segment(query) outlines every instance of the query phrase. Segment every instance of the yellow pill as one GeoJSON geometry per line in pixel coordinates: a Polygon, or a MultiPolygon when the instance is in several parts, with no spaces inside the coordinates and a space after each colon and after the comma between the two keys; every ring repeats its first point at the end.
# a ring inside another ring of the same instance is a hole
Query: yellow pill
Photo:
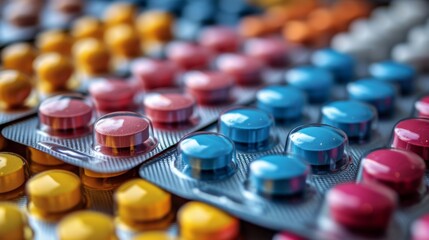
{"type": "Polygon", "coordinates": [[[32,231],[28,224],[26,216],[21,212],[17,205],[7,202],[0,202],[0,239],[5,240],[9,239],[20,240],[27,240],[32,239],[33,235],[32,231]]]}
{"type": "Polygon", "coordinates": [[[140,234],[134,237],[133,240],[176,240],[177,238],[168,234],[169,233],[158,231],[150,231],[142,234],[140,234]]]}
{"type": "Polygon", "coordinates": [[[235,218],[216,208],[200,202],[189,202],[180,209],[178,215],[178,220],[180,227],[181,238],[188,240],[231,240],[237,238],[239,231],[239,221],[235,218]]]}
{"type": "Polygon", "coordinates": [[[158,187],[142,179],[134,179],[122,184],[115,193],[114,197],[117,207],[117,215],[125,221],[155,221],[167,216],[171,209],[171,195],[158,187]]]}
{"type": "Polygon", "coordinates": [[[93,211],[80,211],[66,216],[59,224],[57,228],[57,234],[59,240],[116,240],[115,227],[112,218],[107,215],[93,211]]]}
{"type": "Polygon", "coordinates": [[[3,63],[3,67],[7,69],[11,69],[19,71],[28,75],[31,75],[33,72],[33,68],[32,64],[37,55],[36,51],[30,44],[26,43],[17,43],[9,46],[3,49],[1,57],[3,63]]]}
{"type": "Polygon", "coordinates": [[[119,57],[127,58],[131,58],[136,57],[140,55],[140,41],[138,36],[136,32],[132,26],[125,24],[121,24],[112,27],[108,29],[105,34],[105,41],[107,45],[113,54],[119,57]]]}
{"type": "Polygon", "coordinates": [[[108,27],[120,24],[127,24],[131,25],[133,24],[136,13],[136,9],[134,5],[133,5],[129,3],[121,2],[120,3],[116,3],[112,4],[108,7],[104,13],[104,21],[105,23],[108,27]]]}
{"type": "Polygon", "coordinates": [[[72,63],[69,58],[64,56],[57,53],[47,53],[39,56],[35,61],[34,66],[39,83],[43,89],[49,92],[66,89],[69,81],[73,74],[74,69],[72,63]]]}
{"type": "Polygon", "coordinates": [[[31,94],[32,88],[32,84],[30,78],[26,75],[17,71],[13,70],[4,70],[0,72],[0,101],[9,108],[17,107],[23,105],[28,96],[31,94]]]}
{"type": "Polygon", "coordinates": [[[75,39],[94,38],[98,39],[102,39],[103,37],[104,30],[103,25],[100,20],[97,19],[89,16],[85,16],[78,19],[73,22],[73,25],[71,29],[71,34],[75,39]]]}
{"type": "Polygon", "coordinates": [[[76,63],[80,70],[88,74],[104,74],[109,72],[110,68],[110,56],[108,50],[105,45],[101,41],[94,38],[90,38],[88,39],[83,39],[76,42],[73,48],[73,54],[75,58],[76,63]]]}
{"type": "Polygon", "coordinates": [[[59,30],[50,30],[42,33],[37,36],[36,45],[41,52],[44,53],[53,52],[68,56],[71,54],[71,50],[73,43],[71,36],[64,32],[59,30]]]}
{"type": "Polygon", "coordinates": [[[51,155],[44,152],[38,150],[34,148],[29,147],[28,149],[29,151],[29,158],[32,162],[33,163],[37,163],[41,165],[54,166],[62,165],[65,164],[65,163],[57,158],[56,158],[51,155]]]}
{"type": "Polygon", "coordinates": [[[25,183],[25,179],[25,168],[24,170],[25,163],[24,159],[20,156],[13,153],[1,152],[0,155],[0,193],[4,193],[9,192],[18,188],[25,183]]]}
{"type": "Polygon", "coordinates": [[[64,170],[48,170],[32,177],[28,182],[26,186],[27,194],[30,200],[30,204],[40,211],[48,213],[57,213],[69,210],[75,207],[82,202],[81,185],[79,177],[72,173],[64,170]]]}
{"type": "Polygon", "coordinates": [[[172,28],[173,30],[174,19],[172,15],[166,12],[160,11],[150,11],[142,13],[137,17],[136,27],[142,40],[144,41],[155,42],[166,42],[172,39],[173,35],[172,28]]]}

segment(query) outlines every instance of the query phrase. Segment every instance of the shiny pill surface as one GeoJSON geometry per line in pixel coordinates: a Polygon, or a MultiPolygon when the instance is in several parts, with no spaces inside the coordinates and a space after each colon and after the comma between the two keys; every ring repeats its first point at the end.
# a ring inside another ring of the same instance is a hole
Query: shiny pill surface
{"type": "Polygon", "coordinates": [[[374,63],[369,67],[369,72],[371,76],[380,80],[388,82],[397,85],[400,89],[402,94],[408,94],[412,92],[414,88],[414,82],[416,77],[416,73],[415,69],[410,66],[409,65],[392,61],[386,61],[382,62],[374,63]]]}
{"type": "Polygon", "coordinates": [[[22,157],[13,153],[4,152],[0,152],[0,194],[9,192],[14,190],[18,188],[23,185],[26,179],[25,170],[25,162],[22,157]]]}
{"type": "Polygon", "coordinates": [[[155,93],[153,94],[147,95],[144,101],[145,113],[150,117],[152,121],[160,123],[171,123],[184,122],[189,121],[194,112],[194,108],[196,104],[195,100],[191,96],[183,94],[175,93],[169,93],[161,94],[155,93]]]}

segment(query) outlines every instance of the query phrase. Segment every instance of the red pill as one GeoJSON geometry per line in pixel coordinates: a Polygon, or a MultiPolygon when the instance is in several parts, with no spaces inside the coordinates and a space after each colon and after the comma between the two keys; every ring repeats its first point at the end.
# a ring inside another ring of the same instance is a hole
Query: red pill
{"type": "Polygon", "coordinates": [[[238,33],[232,29],[227,27],[215,26],[217,27],[210,27],[204,30],[200,36],[199,43],[204,46],[218,53],[230,52],[234,52],[238,50],[240,46],[241,41],[240,37],[238,33]]]}
{"type": "Polygon", "coordinates": [[[98,110],[107,111],[121,111],[130,109],[133,105],[134,101],[135,90],[125,81],[121,80],[107,79],[102,79],[94,82],[90,84],[89,88],[89,92],[93,99],[98,110]]]}
{"type": "Polygon", "coordinates": [[[415,108],[417,112],[418,116],[418,117],[425,118],[429,118],[429,95],[427,96],[425,96],[418,100],[415,104],[415,108]]]}
{"type": "Polygon", "coordinates": [[[414,240],[429,240],[429,214],[426,214],[418,219],[412,224],[411,229],[411,239],[414,240]]]}
{"type": "Polygon", "coordinates": [[[234,82],[231,76],[222,72],[210,71],[192,71],[184,75],[184,80],[186,91],[190,94],[194,96],[198,103],[203,104],[211,104],[216,103],[227,102],[230,98],[230,93],[233,86],[234,82]]]}
{"type": "Polygon", "coordinates": [[[57,96],[44,100],[46,101],[42,102],[39,108],[39,119],[42,124],[52,129],[58,130],[62,130],[77,129],[88,126],[91,122],[93,109],[84,99],[79,97],[65,96],[57,96]]]}
{"type": "Polygon", "coordinates": [[[263,80],[263,73],[265,66],[263,62],[258,59],[239,54],[222,54],[217,60],[217,67],[220,71],[228,74],[233,77],[237,85],[247,86],[260,84],[263,80]]]}
{"type": "Polygon", "coordinates": [[[136,146],[142,145],[145,141],[149,139],[150,135],[150,121],[135,113],[129,112],[116,112],[109,114],[105,115],[98,120],[95,124],[94,128],[95,140],[97,144],[103,147],[114,148],[130,148],[136,146]]]}
{"type": "Polygon", "coordinates": [[[172,93],[160,94],[156,93],[147,96],[144,101],[145,113],[150,117],[152,121],[159,123],[172,123],[185,122],[189,120],[193,114],[195,105],[195,100],[190,96],[176,93],[172,93]]]}
{"type": "Polygon", "coordinates": [[[259,38],[253,39],[248,40],[245,44],[244,50],[246,55],[259,59],[268,65],[275,68],[279,67],[283,67],[288,64],[287,55],[288,53],[286,45],[284,41],[280,39],[274,38],[259,38]]]}
{"type": "Polygon", "coordinates": [[[396,124],[394,129],[394,133],[392,145],[393,148],[403,149],[411,151],[419,155],[427,164],[429,161],[429,119],[420,118],[412,118],[403,120],[396,124]]]}
{"type": "Polygon", "coordinates": [[[208,67],[213,56],[213,53],[207,48],[202,46],[187,42],[173,42],[167,46],[166,53],[167,57],[171,60],[176,63],[181,67],[186,70],[195,69],[202,69],[208,67]]]}
{"type": "Polygon", "coordinates": [[[143,59],[139,59],[134,62],[131,68],[132,73],[135,79],[139,80],[143,85],[144,89],[148,90],[158,88],[171,87],[175,85],[176,76],[179,72],[179,68],[174,62],[167,60],[143,59]]]}
{"type": "Polygon", "coordinates": [[[381,185],[373,184],[344,183],[334,186],[327,194],[327,203],[331,218],[337,223],[349,229],[369,232],[380,231],[384,231],[389,223],[396,204],[396,194],[391,190],[381,185]]]}
{"type": "Polygon", "coordinates": [[[400,195],[408,195],[416,193],[422,185],[426,167],[422,158],[413,152],[397,149],[380,149],[372,152],[365,156],[362,163],[362,177],[364,182],[376,181],[377,182],[391,188],[400,195]]]}

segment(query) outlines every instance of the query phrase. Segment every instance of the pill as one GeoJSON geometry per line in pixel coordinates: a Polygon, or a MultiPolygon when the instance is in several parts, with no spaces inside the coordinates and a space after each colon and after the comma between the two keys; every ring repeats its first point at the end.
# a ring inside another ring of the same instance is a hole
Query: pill
{"type": "Polygon", "coordinates": [[[283,67],[288,64],[288,49],[285,42],[280,39],[274,38],[257,38],[255,39],[250,39],[245,42],[244,49],[245,54],[252,57],[259,59],[269,66],[274,67],[283,67]]]}
{"type": "Polygon", "coordinates": [[[69,15],[77,15],[80,13],[81,13],[85,6],[85,2],[82,0],[58,0],[52,2],[53,8],[62,13],[69,15]]]}
{"type": "Polygon", "coordinates": [[[294,21],[290,21],[285,24],[282,30],[282,34],[285,40],[285,41],[299,45],[304,45],[314,47],[320,45],[319,40],[320,37],[314,28],[304,21],[296,20],[292,20],[294,21]]]}
{"type": "Polygon", "coordinates": [[[162,11],[156,10],[152,10],[150,11],[144,12],[139,15],[136,21],[136,26],[138,33],[139,31],[140,36],[143,41],[156,42],[161,42],[159,43],[167,42],[173,38],[173,34],[172,30],[174,22],[174,17],[170,13],[162,11]]]}
{"type": "Polygon", "coordinates": [[[19,28],[23,28],[34,27],[38,25],[40,20],[40,7],[36,4],[32,4],[27,1],[14,1],[4,9],[4,17],[10,24],[19,28]]]}
{"type": "Polygon", "coordinates": [[[297,67],[287,71],[286,76],[286,80],[289,85],[296,87],[304,91],[307,95],[310,103],[318,103],[323,102],[328,100],[331,94],[330,93],[334,83],[333,77],[331,73],[325,69],[317,67],[307,66],[303,66],[301,67],[297,67]]]}
{"type": "Polygon", "coordinates": [[[79,206],[83,201],[83,197],[81,191],[81,183],[78,176],[68,171],[62,170],[49,170],[38,174],[29,179],[26,185],[26,191],[29,198],[29,210],[33,213],[51,214],[56,213],[63,213],[79,206]]]}
{"type": "Polygon", "coordinates": [[[28,76],[24,74],[14,70],[0,70],[0,100],[4,105],[5,108],[10,108],[19,107],[24,105],[25,101],[30,95],[32,91],[32,85],[31,81],[28,76]]]}
{"type": "Polygon", "coordinates": [[[80,71],[90,75],[105,74],[109,72],[110,68],[110,55],[107,48],[101,41],[94,38],[90,38],[77,41],[74,45],[72,50],[75,58],[77,67],[80,71]]]}
{"type": "Polygon", "coordinates": [[[416,101],[415,105],[414,105],[418,116],[424,118],[429,118],[429,96],[425,96],[416,101]]]}
{"type": "Polygon", "coordinates": [[[169,60],[159,60],[146,58],[142,58],[134,61],[131,66],[131,71],[133,75],[138,81],[142,83],[144,89],[151,90],[151,89],[171,87],[175,85],[176,77],[179,72],[179,66],[175,63],[169,60]]]}
{"type": "Polygon", "coordinates": [[[39,119],[40,123],[52,129],[57,130],[75,130],[81,128],[87,127],[90,123],[93,115],[93,111],[92,106],[81,97],[76,97],[65,95],[59,95],[47,99],[40,104],[39,109],[39,119]]]}
{"type": "Polygon", "coordinates": [[[241,54],[234,54],[230,53],[220,55],[216,62],[217,69],[222,72],[226,73],[233,77],[237,85],[248,86],[260,84],[263,80],[263,73],[265,69],[265,65],[261,60],[251,57],[246,56],[241,54]]]}
{"type": "Polygon", "coordinates": [[[145,113],[150,117],[152,121],[160,123],[173,123],[184,122],[189,121],[193,114],[196,103],[192,97],[188,95],[176,93],[165,93],[163,94],[155,93],[153,94],[147,95],[144,101],[145,113]]]}
{"type": "Polygon", "coordinates": [[[224,103],[231,99],[231,91],[234,84],[232,77],[225,73],[216,71],[192,71],[187,73],[183,76],[183,80],[185,85],[186,91],[188,93],[195,97],[196,101],[200,104],[207,104],[224,103]]]}
{"type": "Polygon", "coordinates": [[[106,9],[103,14],[103,20],[107,27],[109,27],[120,24],[127,24],[131,25],[134,23],[134,19],[136,15],[136,7],[130,3],[123,2],[119,2],[117,3],[113,3],[109,5],[106,9]]]}
{"type": "Polygon", "coordinates": [[[353,82],[349,83],[347,86],[347,90],[349,98],[353,100],[357,100],[365,102],[374,106],[377,110],[380,116],[384,116],[392,114],[395,109],[396,89],[390,84],[382,81],[378,81],[375,79],[363,79],[353,82]]]}
{"type": "Polygon", "coordinates": [[[171,210],[171,195],[158,187],[142,179],[134,179],[123,184],[115,191],[114,198],[116,206],[116,215],[123,221],[127,223],[157,221],[167,216],[171,210]]]}
{"type": "Polygon", "coordinates": [[[65,163],[61,160],[49,154],[36,149],[31,147],[28,147],[28,157],[31,161],[31,164],[35,164],[34,163],[46,166],[55,166],[64,165],[65,163]]]}
{"type": "Polygon", "coordinates": [[[313,65],[318,67],[323,68],[331,72],[337,82],[349,82],[354,80],[356,68],[356,63],[352,56],[345,53],[342,53],[338,51],[327,48],[329,49],[324,49],[316,51],[312,56],[311,60],[313,65]]]}
{"type": "Polygon", "coordinates": [[[74,39],[95,38],[100,40],[103,39],[104,32],[104,28],[103,25],[100,20],[97,19],[90,16],[86,16],[79,18],[74,21],[73,22],[71,29],[71,35],[74,39]]]}
{"type": "Polygon", "coordinates": [[[242,18],[238,26],[238,30],[241,36],[246,37],[244,38],[258,37],[264,35],[266,32],[266,22],[264,18],[260,16],[255,15],[251,15],[242,18]]]}
{"type": "Polygon", "coordinates": [[[60,221],[57,227],[57,235],[59,240],[73,240],[77,239],[82,240],[94,240],[92,239],[107,240],[116,239],[115,228],[113,221],[110,216],[98,212],[92,211],[79,211],[66,216],[65,218],[60,221]]]}
{"type": "Polygon", "coordinates": [[[173,236],[166,232],[158,231],[147,231],[147,232],[140,234],[134,237],[133,240],[177,240],[177,238],[173,236]]]}
{"type": "Polygon", "coordinates": [[[395,148],[411,151],[419,155],[426,163],[429,162],[429,119],[410,118],[398,122],[394,128],[393,134],[393,138],[391,146],[395,148]]]}
{"type": "Polygon", "coordinates": [[[213,56],[212,52],[208,48],[198,45],[192,43],[184,42],[174,42],[167,45],[166,52],[167,58],[175,62],[185,70],[198,69],[207,68],[213,56]]]}
{"type": "Polygon", "coordinates": [[[1,58],[4,68],[9,69],[15,70],[21,72],[30,76],[33,72],[33,61],[37,55],[36,51],[30,44],[26,43],[16,43],[10,45],[6,47],[2,50],[1,58]]]}
{"type": "Polygon", "coordinates": [[[25,173],[25,162],[23,158],[17,154],[5,152],[0,152],[0,193],[4,193],[9,192],[18,188],[24,184],[26,178],[25,173]]]}
{"type": "Polygon", "coordinates": [[[133,58],[139,56],[141,52],[140,49],[140,41],[137,33],[132,26],[125,24],[118,24],[107,29],[104,36],[104,40],[107,46],[110,50],[115,56],[127,59],[133,58]]]}
{"type": "Polygon", "coordinates": [[[414,194],[418,192],[422,186],[424,180],[424,176],[426,168],[425,164],[422,158],[413,152],[397,149],[380,149],[371,152],[362,158],[362,180],[365,182],[375,181],[392,189],[401,196],[414,194]]]}
{"type": "Polygon", "coordinates": [[[40,55],[35,59],[34,66],[35,71],[38,79],[39,89],[45,92],[51,93],[57,91],[67,90],[69,83],[74,71],[73,63],[68,58],[57,53],[51,52],[53,53],[47,53],[40,55]]]}
{"type": "Polygon", "coordinates": [[[254,189],[258,193],[270,196],[282,195],[284,196],[298,194],[303,192],[306,186],[306,181],[307,177],[310,172],[310,167],[301,159],[291,155],[268,155],[256,158],[250,165],[250,171],[249,180],[250,188],[254,189]]]}
{"type": "Polygon", "coordinates": [[[227,240],[232,240],[237,238],[239,234],[239,221],[235,218],[216,208],[201,202],[189,202],[180,208],[178,215],[178,221],[180,228],[180,233],[182,238],[190,240],[206,240],[210,239],[227,240]]]}
{"type": "Polygon", "coordinates": [[[429,226],[429,214],[425,214],[414,221],[411,226],[411,239],[414,240],[425,240],[429,239],[429,230],[428,232],[429,226]]]}
{"type": "Polygon", "coordinates": [[[384,231],[390,222],[391,217],[396,206],[396,194],[391,190],[381,185],[375,184],[342,183],[333,187],[327,194],[327,203],[330,215],[333,220],[340,225],[353,230],[357,230],[361,232],[375,232],[384,231]]]}
{"type": "Polygon", "coordinates": [[[71,36],[64,32],[59,30],[51,30],[43,32],[37,36],[36,43],[37,48],[43,53],[47,53],[52,52],[58,53],[62,55],[69,56],[71,55],[71,50],[73,43],[71,36]]]}
{"type": "Polygon", "coordinates": [[[303,113],[304,107],[306,103],[306,96],[304,92],[297,88],[290,86],[273,85],[259,89],[256,96],[257,100],[257,107],[266,111],[273,115],[276,120],[296,120],[300,119],[303,113]]]}
{"type": "Polygon", "coordinates": [[[134,96],[136,92],[131,85],[127,82],[123,80],[117,79],[101,79],[90,83],[89,88],[89,92],[94,102],[97,109],[103,111],[120,111],[129,110],[133,107],[134,103],[134,96]]]}
{"type": "Polygon", "coordinates": [[[200,35],[199,39],[199,43],[203,46],[209,48],[218,53],[229,52],[234,52],[238,50],[240,46],[241,40],[239,35],[232,29],[227,27],[215,26],[217,27],[212,27],[204,29],[200,35]]]}
{"type": "Polygon", "coordinates": [[[414,87],[414,81],[416,77],[416,71],[409,65],[392,61],[386,61],[382,62],[374,63],[369,67],[369,72],[372,77],[397,85],[400,89],[402,94],[408,94],[412,92],[414,87]]]}
{"type": "Polygon", "coordinates": [[[114,112],[103,116],[96,121],[94,128],[95,142],[102,147],[113,148],[131,148],[142,145],[149,139],[151,132],[151,122],[138,113],[128,112],[114,112]]]}
{"type": "Polygon", "coordinates": [[[30,239],[34,238],[32,229],[29,227],[27,218],[25,214],[20,210],[18,206],[10,202],[0,202],[0,239],[30,239]]]}

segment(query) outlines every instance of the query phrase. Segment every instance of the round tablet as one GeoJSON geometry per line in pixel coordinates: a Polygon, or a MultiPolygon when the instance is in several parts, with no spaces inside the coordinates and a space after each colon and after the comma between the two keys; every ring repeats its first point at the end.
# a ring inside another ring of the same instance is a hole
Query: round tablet
{"type": "Polygon", "coordinates": [[[238,85],[248,86],[260,84],[263,80],[263,73],[265,69],[265,65],[261,60],[240,54],[224,54],[218,57],[216,62],[217,68],[221,71],[226,73],[233,77],[235,81],[238,85]]]}
{"type": "Polygon", "coordinates": [[[286,74],[286,80],[289,85],[296,87],[306,92],[310,102],[314,103],[318,103],[323,102],[329,99],[334,82],[333,76],[330,72],[325,69],[317,67],[307,66],[301,66],[288,71],[286,74]]]}
{"type": "Polygon", "coordinates": [[[107,240],[116,239],[115,228],[113,220],[110,216],[97,212],[93,211],[80,211],[75,213],[68,215],[63,219],[59,223],[57,227],[57,235],[59,240],[73,240],[77,239],[84,240],[94,240],[92,239],[107,240]]]}
{"type": "Polygon", "coordinates": [[[270,195],[291,195],[301,193],[305,190],[307,176],[310,172],[310,168],[302,159],[289,155],[265,155],[267,156],[260,157],[250,163],[250,173],[249,177],[250,187],[260,193],[270,195]]]}
{"type": "Polygon", "coordinates": [[[97,120],[94,126],[95,143],[103,147],[114,148],[130,148],[144,144],[145,141],[149,139],[151,124],[149,120],[137,113],[129,112],[116,112],[105,115],[97,120]]]}
{"type": "Polygon", "coordinates": [[[272,85],[259,90],[256,95],[258,108],[266,111],[273,115],[274,118],[280,120],[295,120],[300,119],[303,113],[303,109],[306,103],[306,95],[300,89],[290,86],[272,85]]]}
{"type": "Polygon", "coordinates": [[[416,71],[410,66],[405,64],[392,61],[386,61],[382,62],[374,63],[369,67],[369,72],[372,77],[394,84],[399,85],[400,89],[403,94],[408,94],[412,92],[414,87],[414,81],[416,77],[416,71]]]}
{"type": "Polygon", "coordinates": [[[1,202],[0,205],[0,239],[33,239],[33,233],[31,229],[28,224],[26,215],[20,210],[18,206],[12,203],[8,202],[1,202]]]}
{"type": "Polygon", "coordinates": [[[79,40],[74,44],[73,49],[73,55],[76,61],[76,64],[79,70],[87,74],[105,74],[109,72],[110,68],[110,54],[107,48],[102,41],[94,38],[90,38],[88,39],[83,39],[79,40]]]}
{"type": "Polygon", "coordinates": [[[326,198],[330,215],[333,220],[344,227],[365,232],[366,231],[383,231],[387,228],[396,205],[396,196],[393,191],[381,185],[371,184],[343,183],[333,187],[327,194],[326,198]]]}
{"type": "Polygon", "coordinates": [[[142,179],[134,179],[123,184],[115,191],[114,198],[116,206],[116,215],[126,222],[144,222],[160,220],[171,212],[171,195],[158,187],[142,179]]]}
{"type": "Polygon", "coordinates": [[[150,117],[152,121],[160,123],[170,123],[185,122],[189,120],[194,113],[195,101],[191,96],[175,93],[166,93],[164,94],[152,94],[147,96],[144,101],[145,113],[150,117]]]}
{"type": "Polygon", "coordinates": [[[251,39],[246,41],[244,47],[244,51],[246,55],[259,59],[269,66],[274,67],[284,67],[288,62],[288,50],[286,44],[283,40],[275,38],[258,38],[256,39],[251,39]]]}
{"type": "Polygon", "coordinates": [[[208,48],[198,45],[186,42],[173,42],[168,45],[166,51],[167,58],[175,62],[185,70],[198,69],[207,68],[212,58],[212,52],[208,48]]]}
{"type": "Polygon", "coordinates": [[[389,115],[394,111],[395,105],[396,91],[394,87],[390,84],[382,81],[378,81],[375,79],[364,79],[349,83],[347,86],[347,91],[350,99],[362,101],[372,105],[377,109],[379,115],[389,115]]]}
{"type": "Polygon", "coordinates": [[[414,105],[417,112],[418,117],[425,118],[429,118],[429,95],[421,98],[417,101],[416,101],[415,105],[414,105]]]}
{"type": "Polygon", "coordinates": [[[58,0],[60,1],[56,1],[52,2],[53,7],[58,11],[64,14],[71,15],[77,15],[81,13],[85,6],[85,2],[82,0],[58,0]]]}
{"type": "Polygon", "coordinates": [[[364,182],[375,181],[389,187],[395,191],[400,195],[410,195],[418,192],[423,183],[426,167],[422,158],[413,152],[397,149],[379,149],[371,152],[364,157],[362,161],[362,178],[364,182]]]}
{"type": "Polygon", "coordinates": [[[91,17],[92,16],[85,16],[77,19],[72,23],[71,34],[72,35],[74,39],[81,39],[88,38],[103,39],[104,30],[103,27],[102,23],[99,19],[91,17]]]}
{"type": "Polygon", "coordinates": [[[211,27],[204,29],[199,38],[199,42],[201,45],[211,49],[216,52],[220,53],[227,52],[234,52],[238,50],[241,41],[240,37],[237,32],[230,28],[226,27],[217,26],[215,27],[211,27]]]}
{"type": "Polygon", "coordinates": [[[172,31],[174,23],[174,17],[171,13],[163,11],[155,10],[152,10],[143,12],[139,15],[136,21],[136,27],[140,35],[141,39],[150,42],[167,42],[173,38],[173,33],[172,31]]]}
{"type": "Polygon", "coordinates": [[[144,88],[148,90],[159,88],[165,88],[174,86],[176,78],[179,72],[179,68],[174,62],[167,60],[160,60],[145,58],[139,59],[133,62],[131,69],[133,75],[136,79],[142,83],[144,88]]]}
{"type": "Polygon", "coordinates": [[[71,56],[71,49],[73,44],[73,40],[69,34],[68,34],[63,31],[57,30],[49,30],[43,32],[37,36],[36,43],[37,48],[43,53],[47,53],[52,52],[67,56],[71,56]]]}
{"type": "Polygon", "coordinates": [[[113,3],[109,5],[106,9],[103,14],[103,20],[107,27],[109,27],[121,24],[127,24],[131,25],[134,23],[134,19],[136,15],[136,6],[130,3],[124,2],[116,2],[118,3],[113,3]]]}
{"type": "Polygon", "coordinates": [[[178,215],[178,221],[180,228],[181,237],[190,240],[210,239],[227,240],[232,240],[237,238],[239,234],[239,221],[235,218],[227,214],[222,211],[204,203],[196,202],[189,202],[180,208],[178,215]]]}
{"type": "Polygon", "coordinates": [[[412,119],[406,119],[398,122],[394,128],[392,145],[391,146],[395,148],[411,151],[417,154],[422,157],[425,162],[429,162],[429,119],[410,118],[412,119]]]}
{"type": "Polygon", "coordinates": [[[18,188],[24,184],[26,178],[25,173],[25,163],[24,159],[20,156],[12,153],[4,152],[0,152],[0,193],[4,193],[9,192],[18,188]]]}
{"type": "Polygon", "coordinates": [[[30,96],[32,89],[32,84],[30,78],[24,74],[14,70],[0,70],[0,102],[3,102],[6,106],[10,108],[17,107],[24,105],[25,100],[30,96]]]}
{"type": "Polygon", "coordinates": [[[135,91],[132,87],[128,82],[122,80],[108,79],[103,79],[97,81],[91,82],[89,88],[89,92],[91,96],[94,101],[96,107],[100,110],[111,111],[116,111],[127,110],[134,105],[134,99],[135,91]]]}
{"type": "Polygon", "coordinates": [[[75,207],[82,202],[81,183],[79,177],[69,171],[61,170],[47,170],[32,177],[26,184],[26,190],[30,203],[30,211],[32,206],[33,207],[41,211],[49,213],[58,213],[67,211],[75,207]]]}
{"type": "Polygon", "coordinates": [[[422,216],[413,222],[411,228],[411,239],[414,240],[425,240],[429,239],[429,214],[427,214],[422,216]]]}
{"type": "Polygon", "coordinates": [[[90,124],[92,118],[93,110],[91,106],[82,98],[64,95],[60,95],[49,98],[42,102],[39,107],[39,119],[40,123],[50,128],[58,130],[63,130],[76,129],[86,127],[90,124]]]}
{"type": "Polygon", "coordinates": [[[227,167],[231,162],[235,156],[235,150],[234,143],[229,139],[222,135],[214,133],[196,133],[186,137],[179,142],[178,150],[183,161],[194,170],[209,170],[213,171],[227,167]]]}
{"type": "Polygon", "coordinates": [[[16,43],[8,46],[3,49],[1,53],[1,58],[3,65],[4,69],[10,69],[18,71],[28,75],[31,75],[33,72],[33,60],[37,57],[37,52],[31,44],[25,43],[16,43]]]}
{"type": "Polygon", "coordinates": [[[35,60],[34,64],[34,68],[36,73],[40,89],[46,92],[54,92],[60,90],[65,90],[74,72],[73,63],[66,57],[54,52],[39,55],[35,60]]]}
{"type": "Polygon", "coordinates": [[[318,67],[323,68],[331,72],[337,82],[349,82],[354,79],[356,70],[356,65],[355,61],[351,55],[344,53],[331,49],[323,49],[315,52],[312,56],[311,60],[313,65],[318,67]]]}
{"type": "Polygon", "coordinates": [[[321,109],[322,116],[321,123],[326,124],[333,126],[342,130],[347,134],[348,138],[359,141],[364,140],[369,140],[373,127],[374,121],[376,121],[377,115],[376,110],[369,105],[365,103],[357,101],[350,100],[346,101],[337,101],[324,105],[321,109]]]}
{"type": "Polygon", "coordinates": [[[27,1],[15,1],[10,3],[4,11],[4,19],[8,21],[10,24],[15,26],[19,28],[31,28],[35,27],[39,25],[40,19],[40,7],[35,4],[31,4],[27,1]]]}
{"type": "Polygon", "coordinates": [[[147,232],[140,234],[134,237],[133,240],[179,240],[174,236],[170,235],[168,232],[156,231],[147,231],[147,232]]]}
{"type": "Polygon", "coordinates": [[[194,71],[186,73],[183,77],[183,80],[188,93],[194,96],[198,103],[203,104],[209,104],[226,102],[230,99],[230,95],[234,82],[231,76],[227,74],[222,72],[212,71],[194,71]]]}
{"type": "Polygon", "coordinates": [[[137,33],[131,25],[125,24],[119,24],[106,29],[104,37],[104,41],[107,45],[110,50],[114,55],[119,57],[128,59],[136,57],[141,54],[140,41],[137,33]]]}

